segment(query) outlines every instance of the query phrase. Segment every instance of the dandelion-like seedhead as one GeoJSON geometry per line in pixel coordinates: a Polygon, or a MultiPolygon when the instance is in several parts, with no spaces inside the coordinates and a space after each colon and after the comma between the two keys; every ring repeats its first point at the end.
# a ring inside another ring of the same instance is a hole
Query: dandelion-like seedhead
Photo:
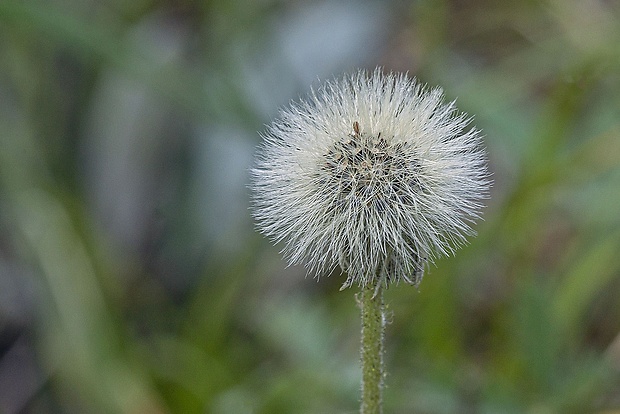
{"type": "Polygon", "coordinates": [[[339,266],[349,276],[342,287],[403,281],[415,285],[420,282],[427,262],[439,256],[452,254],[473,232],[471,225],[476,220],[490,184],[479,130],[469,127],[470,118],[457,111],[453,102],[444,105],[442,92],[439,88],[430,90],[404,75],[384,74],[378,69],[371,74],[361,71],[351,76],[327,83],[304,100],[283,110],[262,136],[264,141],[259,148],[256,166],[252,169],[253,213],[260,231],[275,241],[284,243],[283,253],[290,264],[305,263],[309,273],[327,273],[339,266]]]}

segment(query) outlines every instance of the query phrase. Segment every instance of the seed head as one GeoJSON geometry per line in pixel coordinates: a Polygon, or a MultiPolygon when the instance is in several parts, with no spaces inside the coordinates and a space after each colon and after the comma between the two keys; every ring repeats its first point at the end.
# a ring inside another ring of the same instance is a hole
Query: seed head
{"type": "Polygon", "coordinates": [[[450,255],[474,233],[470,226],[478,218],[482,200],[486,197],[490,184],[479,130],[469,126],[470,118],[456,110],[453,102],[444,105],[441,89],[428,89],[402,74],[383,75],[377,68],[371,75],[363,71],[323,85],[306,100],[291,104],[267,129],[258,152],[256,166],[252,169],[253,213],[259,230],[277,243],[284,242],[283,253],[290,264],[305,264],[309,273],[320,275],[339,267],[349,275],[343,287],[403,281],[415,285],[420,282],[427,262],[443,255],[450,255]]]}

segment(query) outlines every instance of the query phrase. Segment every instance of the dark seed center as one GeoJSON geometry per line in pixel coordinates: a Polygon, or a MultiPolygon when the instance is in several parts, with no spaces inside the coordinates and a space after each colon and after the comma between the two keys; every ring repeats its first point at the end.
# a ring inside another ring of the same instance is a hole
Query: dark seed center
{"type": "Polygon", "coordinates": [[[383,211],[390,203],[413,204],[412,198],[423,189],[420,180],[421,164],[406,144],[401,142],[393,143],[393,137],[384,138],[381,133],[375,134],[364,133],[357,120],[353,124],[353,132],[337,141],[333,145],[324,156],[324,161],[320,182],[328,187],[330,196],[334,197],[335,203],[342,203],[348,201],[359,202],[366,206],[373,206],[383,211]]]}

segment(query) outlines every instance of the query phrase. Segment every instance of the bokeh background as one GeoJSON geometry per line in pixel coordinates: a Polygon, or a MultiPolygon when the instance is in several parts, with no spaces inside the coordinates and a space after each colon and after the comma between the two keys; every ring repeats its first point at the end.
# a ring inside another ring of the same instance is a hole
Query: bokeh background
{"type": "Polygon", "coordinates": [[[359,319],[353,289],[338,292],[344,276],[305,278],[304,268],[286,267],[274,246],[254,231],[248,208],[248,172],[260,132],[280,108],[323,81],[360,68],[405,71],[431,85],[440,85],[484,132],[494,184],[477,237],[454,257],[442,259],[429,269],[419,290],[402,284],[388,290],[386,413],[619,413],[620,405],[620,2],[609,0],[462,1],[458,0],[377,1],[213,0],[1,0],[0,5],[0,413],[355,413],[358,409],[360,370],[358,366],[359,319]]]}

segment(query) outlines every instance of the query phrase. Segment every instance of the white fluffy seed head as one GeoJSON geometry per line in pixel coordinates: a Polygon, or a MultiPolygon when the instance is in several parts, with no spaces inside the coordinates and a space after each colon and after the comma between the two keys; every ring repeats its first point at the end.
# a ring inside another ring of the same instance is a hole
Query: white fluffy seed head
{"type": "Polygon", "coordinates": [[[444,104],[441,89],[429,90],[404,75],[384,74],[377,68],[372,75],[362,71],[324,85],[305,100],[285,108],[262,136],[264,141],[259,148],[255,167],[251,170],[253,213],[259,230],[276,242],[284,244],[283,253],[290,264],[305,264],[309,272],[318,275],[332,271],[338,266],[349,275],[343,287],[403,281],[416,285],[420,282],[427,262],[443,255],[450,255],[474,233],[470,226],[479,216],[482,201],[487,195],[490,184],[479,130],[469,127],[470,118],[456,110],[453,102],[444,104]]]}

